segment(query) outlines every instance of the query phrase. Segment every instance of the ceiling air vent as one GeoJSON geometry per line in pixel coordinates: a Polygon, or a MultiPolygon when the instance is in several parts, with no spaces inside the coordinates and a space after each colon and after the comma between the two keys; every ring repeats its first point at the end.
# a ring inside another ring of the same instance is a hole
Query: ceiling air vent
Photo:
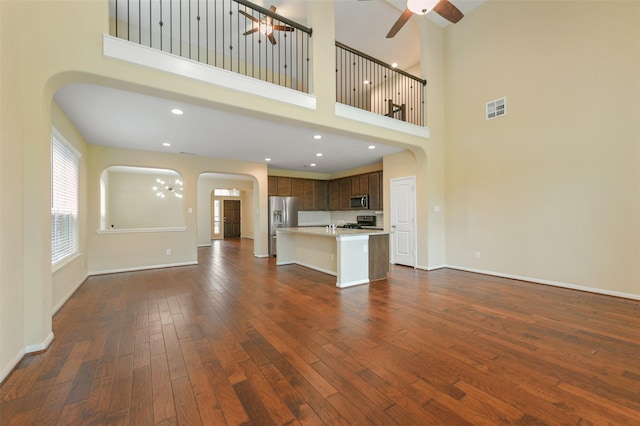
{"type": "Polygon", "coordinates": [[[496,118],[502,116],[506,114],[506,97],[504,97],[499,99],[491,101],[486,104],[486,119],[488,120],[496,118]]]}

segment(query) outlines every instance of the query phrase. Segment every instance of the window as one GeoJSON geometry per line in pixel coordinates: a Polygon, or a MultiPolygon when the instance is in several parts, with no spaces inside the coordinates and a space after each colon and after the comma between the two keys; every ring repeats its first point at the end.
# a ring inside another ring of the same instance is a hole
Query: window
{"type": "Polygon", "coordinates": [[[221,211],[220,200],[214,200],[213,224],[214,226],[213,234],[217,235],[221,233],[221,211]]]}
{"type": "Polygon", "coordinates": [[[56,264],[69,257],[78,253],[79,247],[78,208],[79,162],[80,154],[64,140],[64,138],[53,128],[51,140],[51,234],[52,264],[56,264]]]}
{"type": "Polygon", "coordinates": [[[214,189],[214,195],[217,196],[231,196],[238,197],[241,195],[240,190],[236,189],[214,189]]]}

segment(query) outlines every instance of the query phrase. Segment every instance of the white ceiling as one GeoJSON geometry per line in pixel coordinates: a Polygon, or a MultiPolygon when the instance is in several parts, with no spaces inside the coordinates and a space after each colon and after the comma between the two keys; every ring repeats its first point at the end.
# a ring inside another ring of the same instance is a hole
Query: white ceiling
{"type": "MultiPolygon", "coordinates": [[[[222,158],[264,163],[266,158],[271,158],[269,168],[304,171],[330,174],[379,162],[384,155],[398,152],[403,149],[356,138],[293,126],[257,118],[151,96],[88,84],[73,84],[60,89],[55,96],[55,100],[65,112],[86,140],[91,144],[222,158]],[[181,108],[185,113],[178,117],[170,112],[174,108],[181,108]],[[162,146],[163,142],[171,143],[170,147],[162,146]],[[319,133],[323,139],[313,139],[319,133]],[[369,145],[375,145],[375,149],[369,149],[369,145]]],[[[389,2],[382,0],[336,0],[336,40],[388,63],[397,62],[402,70],[419,63],[419,33],[414,20],[427,18],[414,16],[393,39],[385,39],[386,34],[404,8],[404,2],[389,2]]],[[[272,4],[277,7],[277,13],[306,25],[307,3],[303,1],[269,0],[255,2],[267,7],[272,4]]],[[[453,0],[464,14],[483,2],[479,0],[453,0]]]]}

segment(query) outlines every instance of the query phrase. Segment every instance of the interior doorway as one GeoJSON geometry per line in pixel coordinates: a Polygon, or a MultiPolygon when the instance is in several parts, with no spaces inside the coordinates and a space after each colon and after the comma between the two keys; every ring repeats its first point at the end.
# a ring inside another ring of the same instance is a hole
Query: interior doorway
{"type": "Polygon", "coordinates": [[[391,180],[390,197],[391,217],[390,215],[391,231],[391,263],[415,267],[416,263],[416,211],[415,176],[391,180]]]}
{"type": "Polygon", "coordinates": [[[224,222],[223,238],[240,238],[241,234],[241,202],[238,200],[223,200],[223,224],[224,222]]]}

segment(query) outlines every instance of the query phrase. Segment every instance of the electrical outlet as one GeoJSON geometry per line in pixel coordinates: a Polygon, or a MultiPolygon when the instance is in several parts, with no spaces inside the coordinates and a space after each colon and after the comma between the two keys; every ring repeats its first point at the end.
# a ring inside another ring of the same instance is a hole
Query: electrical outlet
{"type": "Polygon", "coordinates": [[[475,251],[475,257],[476,259],[480,259],[481,258],[481,254],[480,251],[475,251]]]}
{"type": "Polygon", "coordinates": [[[172,254],[172,250],[169,248],[167,249],[166,250],[166,255],[170,255],[172,254]]]}

